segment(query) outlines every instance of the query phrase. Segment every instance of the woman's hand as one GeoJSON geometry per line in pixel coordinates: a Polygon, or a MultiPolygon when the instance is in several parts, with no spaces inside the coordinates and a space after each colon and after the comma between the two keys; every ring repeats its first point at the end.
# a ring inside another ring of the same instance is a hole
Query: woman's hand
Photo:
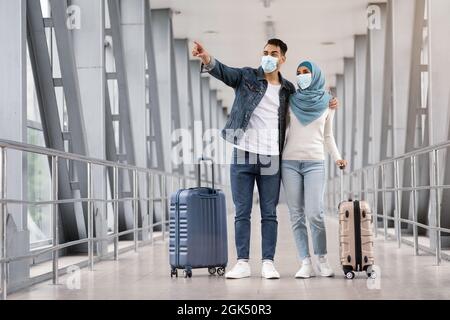
{"type": "Polygon", "coordinates": [[[335,97],[334,97],[330,100],[329,104],[329,108],[333,109],[337,109],[339,106],[339,100],[335,97]]]}
{"type": "Polygon", "coordinates": [[[344,168],[346,167],[348,163],[347,160],[337,160],[336,163],[337,166],[342,169],[346,169],[344,168]]]}

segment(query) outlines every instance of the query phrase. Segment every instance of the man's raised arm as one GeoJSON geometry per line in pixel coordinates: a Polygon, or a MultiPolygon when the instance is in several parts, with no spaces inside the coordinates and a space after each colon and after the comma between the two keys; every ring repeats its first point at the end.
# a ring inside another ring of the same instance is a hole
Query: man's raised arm
{"type": "Polygon", "coordinates": [[[223,82],[227,85],[231,87],[236,88],[239,84],[241,80],[242,74],[242,69],[229,67],[225,65],[210,55],[199,42],[194,42],[194,47],[192,51],[193,56],[201,59],[202,63],[202,72],[206,71],[219,80],[223,82]]]}

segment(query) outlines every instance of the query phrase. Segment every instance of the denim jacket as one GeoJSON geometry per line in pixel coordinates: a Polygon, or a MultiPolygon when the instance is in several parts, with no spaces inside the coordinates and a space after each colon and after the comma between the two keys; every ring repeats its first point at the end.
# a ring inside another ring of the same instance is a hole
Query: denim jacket
{"type": "MultiPolygon", "coordinates": [[[[232,109],[224,129],[222,131],[222,137],[227,141],[233,144],[237,145],[248,127],[249,121],[255,109],[260,103],[266,92],[268,84],[265,78],[263,69],[261,67],[257,69],[248,67],[244,68],[235,68],[229,67],[212,57],[210,63],[202,66],[202,72],[207,72],[235,90],[235,98],[232,109]]],[[[283,78],[280,73],[280,78],[281,88],[279,93],[280,101],[280,107],[278,112],[279,146],[281,156],[284,145],[286,128],[286,121],[290,95],[295,92],[295,88],[293,84],[283,78]]]]}

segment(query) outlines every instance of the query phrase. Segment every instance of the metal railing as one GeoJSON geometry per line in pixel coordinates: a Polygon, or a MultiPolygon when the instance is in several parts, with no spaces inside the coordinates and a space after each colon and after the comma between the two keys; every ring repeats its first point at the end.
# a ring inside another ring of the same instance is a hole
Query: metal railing
{"type": "MultiPolygon", "coordinates": [[[[441,164],[439,160],[440,153],[450,151],[450,140],[442,143],[410,152],[403,155],[382,161],[376,164],[359,169],[349,173],[344,173],[343,193],[349,197],[367,201],[370,195],[374,218],[374,233],[378,237],[378,222],[381,221],[385,239],[389,239],[388,226],[390,220],[394,222],[395,239],[401,248],[402,243],[411,244],[402,237],[402,224],[406,224],[412,227],[412,232],[414,252],[417,256],[420,249],[434,254],[436,258],[436,265],[440,264],[442,258],[441,241],[441,233],[450,234],[450,229],[441,227],[441,193],[446,189],[450,189],[450,185],[440,184],[441,170],[441,164]],[[428,221],[434,221],[433,225],[418,222],[418,191],[430,190],[428,221]],[[427,156],[430,181],[430,185],[418,185],[417,178],[417,158],[427,156]],[[403,192],[410,192],[412,204],[411,218],[401,218],[401,201],[403,192]],[[401,161],[408,161],[410,166],[411,185],[405,187],[400,179],[401,161]],[[419,235],[418,228],[422,228],[428,231],[430,235],[434,232],[434,240],[430,239],[430,247],[419,246],[419,235]],[[388,215],[387,197],[388,193],[394,194],[394,209],[393,216],[388,215]],[[393,187],[387,187],[387,170],[388,166],[393,166],[393,187]],[[379,214],[378,205],[378,197],[381,193],[382,215],[379,214]]],[[[328,212],[336,211],[337,205],[341,200],[340,176],[328,180],[327,193],[328,212]]]]}
{"type": "MultiPolygon", "coordinates": [[[[177,175],[151,169],[118,163],[55,150],[28,144],[0,139],[0,214],[1,222],[0,228],[1,249],[0,262],[1,272],[0,277],[1,299],[6,299],[9,273],[9,264],[13,262],[33,259],[46,254],[52,253],[52,272],[53,284],[57,284],[59,280],[59,251],[66,248],[88,243],[88,261],[89,269],[93,271],[94,263],[94,243],[101,241],[113,241],[114,247],[113,256],[116,261],[119,257],[119,237],[126,235],[133,234],[134,250],[138,251],[139,232],[148,231],[148,239],[140,241],[153,243],[153,231],[156,227],[160,227],[162,232],[162,239],[165,239],[166,233],[168,212],[170,197],[170,193],[179,188],[193,187],[197,185],[197,178],[177,175]],[[10,257],[7,251],[7,204],[36,206],[51,205],[52,227],[52,244],[48,248],[36,250],[29,254],[10,257]],[[47,201],[28,201],[21,199],[7,199],[7,150],[14,150],[24,153],[36,154],[51,157],[51,199],[47,201]],[[61,159],[85,163],[87,167],[87,198],[66,199],[58,200],[58,166],[61,159]],[[87,238],[61,243],[59,237],[58,205],[68,203],[82,203],[87,202],[87,238]],[[94,203],[102,203],[106,206],[109,202],[113,205],[114,231],[105,237],[100,237],[94,234],[94,203]],[[92,166],[98,166],[104,169],[103,176],[107,184],[107,168],[113,168],[113,186],[112,199],[107,199],[107,192],[104,199],[94,198],[92,166]],[[119,232],[119,202],[131,201],[133,210],[133,228],[119,232]],[[121,169],[132,173],[132,197],[119,198],[119,173],[121,169]],[[138,201],[147,201],[148,205],[149,220],[148,225],[140,227],[138,226],[138,201]],[[145,175],[146,189],[148,193],[146,197],[138,196],[138,174],[145,175]],[[156,202],[161,202],[161,221],[157,222],[153,221],[154,206],[156,202]],[[159,178],[159,196],[156,195],[156,183],[159,178]]],[[[225,191],[227,197],[230,197],[229,186],[215,183],[216,187],[225,191]]],[[[209,186],[211,182],[202,180],[203,184],[209,186]]]]}

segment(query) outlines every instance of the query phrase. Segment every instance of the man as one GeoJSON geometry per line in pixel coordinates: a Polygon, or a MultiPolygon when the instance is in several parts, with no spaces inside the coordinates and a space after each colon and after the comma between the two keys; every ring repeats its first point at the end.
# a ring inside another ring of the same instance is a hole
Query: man
{"type": "MultiPolygon", "coordinates": [[[[287,45],[279,39],[270,39],[264,47],[260,68],[232,68],[225,65],[210,55],[201,44],[195,41],[192,55],[202,60],[202,71],[207,72],[227,85],[235,89],[235,98],[229,118],[225,127],[222,132],[222,137],[234,145],[233,160],[230,167],[230,176],[233,200],[236,212],[235,219],[235,240],[238,262],[225,276],[229,279],[239,279],[252,276],[249,262],[249,255],[251,224],[250,220],[253,200],[254,184],[257,184],[260,199],[262,246],[262,267],[261,276],[267,279],[279,279],[280,276],[274,265],[274,259],[277,236],[277,220],[276,207],[278,203],[281,179],[279,165],[285,138],[286,120],[290,95],[296,91],[294,85],[281,76],[280,69],[286,60],[287,45]]],[[[336,107],[337,101],[333,100],[330,107],[336,107]]]]}

